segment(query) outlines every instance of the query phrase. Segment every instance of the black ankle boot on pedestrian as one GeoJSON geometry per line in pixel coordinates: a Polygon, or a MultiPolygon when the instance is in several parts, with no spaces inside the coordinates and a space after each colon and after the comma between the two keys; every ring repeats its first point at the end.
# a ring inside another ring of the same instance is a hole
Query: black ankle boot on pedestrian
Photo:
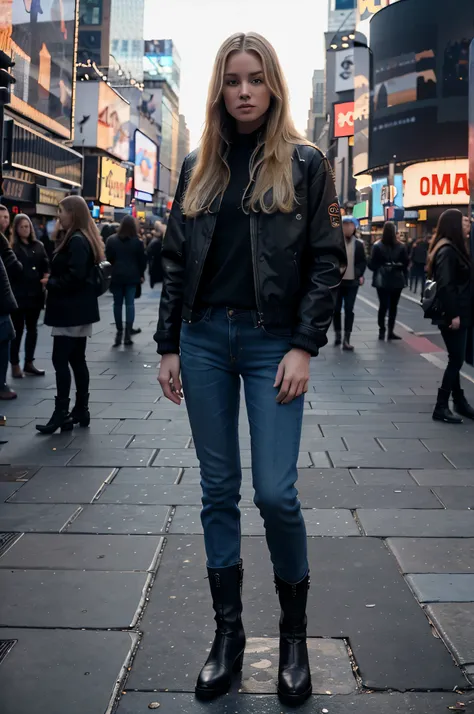
{"type": "Polygon", "coordinates": [[[310,582],[309,573],[303,580],[296,584],[289,584],[282,580],[275,574],[275,584],[281,607],[280,630],[280,657],[278,681],[278,694],[281,701],[285,704],[292,706],[298,706],[312,695],[312,686],[307,647],[307,623],[306,610],[307,598],[310,582]]]}
{"type": "Polygon", "coordinates": [[[403,339],[392,330],[389,333],[387,339],[390,341],[394,341],[401,340],[403,339]]]}
{"type": "Polygon", "coordinates": [[[119,329],[116,333],[115,340],[113,346],[116,347],[120,346],[122,344],[123,336],[123,330],[119,329]]]}
{"type": "Polygon", "coordinates": [[[341,346],[342,342],[342,335],[341,331],[336,331],[335,333],[335,337],[334,346],[337,347],[341,346]]]}
{"type": "Polygon", "coordinates": [[[81,427],[87,428],[90,424],[91,417],[89,409],[89,394],[87,393],[81,396],[78,392],[76,395],[76,401],[75,405],[70,414],[73,424],[77,424],[81,427]]]}
{"type": "Polygon", "coordinates": [[[209,700],[226,693],[230,688],[233,674],[241,671],[246,640],[241,618],[242,610],[241,594],[243,578],[242,562],[229,568],[207,568],[217,627],[213,644],[210,653],[204,666],[199,675],[195,689],[196,698],[209,700]]]}
{"type": "Polygon", "coordinates": [[[474,409],[469,403],[466,398],[463,389],[458,389],[460,390],[453,391],[453,397],[454,409],[456,413],[469,419],[474,420],[474,409]]]}
{"type": "Polygon", "coordinates": [[[461,418],[453,414],[449,407],[449,399],[450,395],[449,391],[443,389],[439,389],[437,402],[432,417],[434,421],[441,421],[450,424],[462,424],[463,422],[461,418]]]}
{"type": "Polygon", "coordinates": [[[350,342],[351,333],[345,333],[343,344],[343,350],[346,351],[350,351],[350,352],[354,351],[354,347],[350,342]]]}
{"type": "Polygon", "coordinates": [[[55,409],[49,422],[45,425],[36,425],[36,428],[40,433],[48,435],[52,434],[59,429],[62,431],[71,431],[73,428],[73,422],[69,414],[69,399],[60,399],[56,396],[55,401],[55,409]]]}
{"type": "Polygon", "coordinates": [[[378,339],[382,341],[386,340],[385,339],[385,328],[379,328],[379,335],[378,339]]]}
{"type": "Polygon", "coordinates": [[[124,344],[124,345],[129,346],[134,345],[133,341],[131,337],[132,333],[131,329],[132,329],[130,325],[127,325],[125,329],[124,344]]]}

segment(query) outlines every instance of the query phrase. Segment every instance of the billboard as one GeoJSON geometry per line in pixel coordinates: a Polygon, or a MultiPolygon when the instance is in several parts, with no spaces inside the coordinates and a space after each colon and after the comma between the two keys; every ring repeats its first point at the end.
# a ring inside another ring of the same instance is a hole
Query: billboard
{"type": "Polygon", "coordinates": [[[152,196],[156,188],[157,168],[157,145],[141,132],[137,130],[135,136],[134,186],[135,190],[152,196]]]}
{"type": "Polygon", "coordinates": [[[404,208],[404,197],[403,174],[395,174],[393,184],[389,192],[388,178],[386,177],[375,180],[372,184],[372,221],[384,221],[384,208],[389,203],[397,208],[404,208]]]}
{"type": "Polygon", "coordinates": [[[424,162],[412,165],[406,168],[403,173],[404,184],[405,206],[409,207],[449,205],[467,205],[470,199],[469,184],[469,164],[468,159],[456,159],[452,160],[424,162]]]}
{"type": "Polygon", "coordinates": [[[350,48],[343,51],[339,51],[335,53],[335,92],[339,93],[347,91],[352,91],[354,88],[354,48],[350,48]]]}
{"type": "Polygon", "coordinates": [[[395,155],[398,162],[416,161],[467,156],[468,146],[466,127],[468,111],[469,46],[474,33],[474,3],[470,0],[456,0],[456,12],[443,0],[417,0],[416,3],[398,2],[375,15],[371,22],[371,47],[373,54],[373,112],[371,118],[371,133],[369,164],[371,168],[387,165],[395,155]]]}
{"type": "Polygon", "coordinates": [[[76,0],[0,0],[0,49],[11,55],[15,63],[12,73],[17,82],[12,87],[11,108],[36,123],[67,139],[71,139],[75,60],[76,0]]]}
{"type": "Polygon", "coordinates": [[[474,39],[470,46],[470,62],[469,85],[469,166],[470,188],[471,216],[472,218],[474,215],[474,39]]]}
{"type": "Polygon", "coordinates": [[[334,130],[333,132],[334,138],[340,138],[352,136],[354,135],[354,102],[334,103],[334,130]]]}
{"type": "Polygon", "coordinates": [[[355,68],[354,77],[354,137],[353,160],[353,171],[354,175],[361,174],[367,171],[369,163],[369,138],[370,116],[370,92],[371,58],[369,48],[357,47],[354,53],[355,68]]]}
{"type": "Polygon", "coordinates": [[[100,175],[99,200],[102,204],[122,209],[125,205],[126,191],[126,169],[116,162],[103,156],[100,163],[100,175]]]}
{"type": "Polygon", "coordinates": [[[74,144],[81,147],[98,148],[108,152],[122,161],[128,161],[130,149],[129,127],[130,115],[130,104],[119,94],[104,82],[86,82],[77,83],[77,91],[75,131],[74,144]]]}

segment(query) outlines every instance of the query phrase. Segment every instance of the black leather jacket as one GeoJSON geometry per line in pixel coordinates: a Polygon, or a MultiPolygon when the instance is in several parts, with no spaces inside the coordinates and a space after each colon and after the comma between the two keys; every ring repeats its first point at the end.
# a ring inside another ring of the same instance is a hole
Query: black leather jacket
{"type": "Polygon", "coordinates": [[[460,253],[453,245],[443,245],[435,254],[432,269],[432,276],[437,283],[436,298],[443,317],[432,322],[440,326],[449,326],[455,317],[460,317],[461,327],[468,327],[472,325],[473,311],[473,288],[472,277],[473,271],[472,266],[468,258],[460,253]]]}
{"type": "MultiPolygon", "coordinates": [[[[346,254],[341,225],[340,211],[330,164],[320,151],[310,146],[297,145],[294,152],[292,167],[297,203],[293,211],[287,214],[280,212],[270,214],[251,212],[250,221],[253,262],[259,325],[269,333],[287,331],[294,346],[304,349],[315,355],[327,342],[326,333],[332,320],[337,290],[346,265],[346,254]]],[[[154,337],[160,354],[179,352],[181,321],[192,322],[196,295],[215,226],[219,203],[218,198],[208,211],[192,219],[186,219],[181,210],[182,197],[197,155],[194,151],[184,162],[162,249],[164,276],[157,331],[154,337]]]]}

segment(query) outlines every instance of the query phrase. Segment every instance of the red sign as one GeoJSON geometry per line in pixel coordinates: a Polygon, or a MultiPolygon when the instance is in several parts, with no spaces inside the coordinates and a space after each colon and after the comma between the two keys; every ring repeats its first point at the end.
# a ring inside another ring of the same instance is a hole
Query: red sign
{"type": "Polygon", "coordinates": [[[340,138],[354,136],[354,102],[338,103],[334,104],[334,138],[340,138]]]}

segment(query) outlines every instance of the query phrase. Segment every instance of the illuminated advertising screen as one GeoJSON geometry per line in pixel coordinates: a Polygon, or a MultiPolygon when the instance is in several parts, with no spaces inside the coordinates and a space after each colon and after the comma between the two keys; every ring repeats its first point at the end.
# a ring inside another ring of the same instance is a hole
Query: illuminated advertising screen
{"type": "Polygon", "coordinates": [[[474,40],[472,40],[470,48],[470,63],[469,98],[469,166],[470,188],[471,214],[473,216],[474,208],[474,40]]]}
{"type": "Polygon", "coordinates": [[[405,202],[406,207],[434,206],[467,205],[470,199],[469,188],[469,164],[468,159],[450,159],[452,160],[423,162],[409,166],[403,172],[405,202]]]}
{"type": "Polygon", "coordinates": [[[354,137],[353,160],[353,171],[354,175],[363,173],[367,170],[369,163],[369,138],[370,116],[370,89],[371,57],[368,49],[357,47],[354,52],[354,137]]]}
{"type": "Polygon", "coordinates": [[[0,0],[0,49],[11,55],[15,63],[12,73],[17,82],[12,87],[11,108],[37,123],[65,138],[70,139],[72,132],[72,124],[74,57],[76,22],[76,0],[0,0]]]}
{"type": "Polygon", "coordinates": [[[371,118],[370,168],[386,165],[395,157],[398,162],[467,156],[468,146],[466,127],[468,112],[469,45],[474,35],[474,3],[470,0],[456,0],[456,11],[444,0],[417,0],[416,3],[398,2],[377,13],[371,21],[371,48],[373,52],[373,114],[371,118]]]}
{"type": "Polygon", "coordinates": [[[107,151],[123,161],[129,161],[129,145],[130,137],[129,137],[127,125],[130,120],[130,105],[116,92],[104,82],[100,84],[98,103],[98,141],[97,146],[107,151]]]}
{"type": "Polygon", "coordinates": [[[334,104],[334,138],[339,138],[353,136],[354,134],[354,102],[346,102],[342,103],[338,103],[334,104]]]}
{"type": "Polygon", "coordinates": [[[403,187],[403,174],[395,174],[394,179],[394,184],[389,192],[388,180],[387,177],[375,180],[372,184],[372,221],[384,221],[384,208],[389,203],[397,208],[404,208],[403,187]]]}
{"type": "Polygon", "coordinates": [[[142,133],[138,129],[135,133],[135,150],[134,183],[135,191],[147,194],[151,198],[156,188],[157,166],[157,145],[142,133]]]}
{"type": "Polygon", "coordinates": [[[99,199],[102,204],[119,208],[125,207],[126,191],[126,169],[116,162],[103,156],[101,159],[100,182],[100,188],[99,199]]]}

